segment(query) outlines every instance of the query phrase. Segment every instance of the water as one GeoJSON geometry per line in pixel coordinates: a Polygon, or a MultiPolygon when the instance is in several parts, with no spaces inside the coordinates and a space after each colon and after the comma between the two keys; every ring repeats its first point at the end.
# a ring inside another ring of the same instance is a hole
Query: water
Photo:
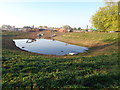
{"type": "Polygon", "coordinates": [[[88,50],[88,48],[74,45],[69,44],[59,41],[54,40],[42,39],[15,39],[12,41],[14,41],[16,46],[23,50],[29,51],[30,52],[42,54],[53,55],[65,55],[75,52],[73,53],[77,53],[86,52],[84,51],[88,50]]]}

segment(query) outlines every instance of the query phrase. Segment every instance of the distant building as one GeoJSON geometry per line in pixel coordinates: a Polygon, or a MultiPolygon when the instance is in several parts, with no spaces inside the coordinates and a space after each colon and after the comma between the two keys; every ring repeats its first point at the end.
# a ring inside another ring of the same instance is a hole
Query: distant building
{"type": "Polygon", "coordinates": [[[62,28],[57,31],[62,32],[73,32],[73,29],[72,28],[66,29],[62,28]]]}
{"type": "Polygon", "coordinates": [[[62,28],[57,31],[61,32],[67,32],[67,30],[62,28]]]}
{"type": "Polygon", "coordinates": [[[55,28],[52,30],[60,32],[72,32],[73,31],[72,27],[71,29],[59,28],[55,28]]]}
{"type": "Polygon", "coordinates": [[[72,32],[73,30],[69,25],[65,25],[61,27],[59,31],[62,32],[72,32]]]}

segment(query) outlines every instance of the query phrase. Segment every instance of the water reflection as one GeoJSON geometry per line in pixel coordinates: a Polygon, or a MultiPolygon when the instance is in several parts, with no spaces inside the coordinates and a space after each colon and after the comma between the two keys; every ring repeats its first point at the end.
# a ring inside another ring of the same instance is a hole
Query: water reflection
{"type": "Polygon", "coordinates": [[[54,55],[64,55],[72,53],[73,54],[77,53],[86,52],[84,51],[89,49],[88,48],[74,45],[69,44],[62,42],[52,39],[53,40],[43,39],[14,39],[16,40],[12,40],[14,41],[16,46],[23,50],[25,50],[31,52],[43,54],[54,55]]]}
{"type": "Polygon", "coordinates": [[[36,41],[36,39],[29,39],[25,42],[27,43],[31,43],[36,41]]]}

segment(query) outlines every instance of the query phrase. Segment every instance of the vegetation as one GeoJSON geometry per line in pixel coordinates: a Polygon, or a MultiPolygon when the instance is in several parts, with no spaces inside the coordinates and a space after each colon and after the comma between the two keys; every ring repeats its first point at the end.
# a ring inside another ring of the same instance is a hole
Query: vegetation
{"type": "Polygon", "coordinates": [[[81,30],[81,27],[78,27],[78,30],[81,30]]]}
{"type": "Polygon", "coordinates": [[[76,26],[75,28],[74,26],[73,30],[77,30],[76,26]]]}
{"type": "Polygon", "coordinates": [[[64,29],[70,29],[72,28],[68,25],[65,25],[61,27],[64,29]]]}
{"type": "Polygon", "coordinates": [[[76,28],[75,26],[73,29],[74,30],[81,30],[81,27],[76,28]]]}
{"type": "Polygon", "coordinates": [[[29,26],[23,26],[23,28],[32,28],[29,26]]]}
{"type": "MultiPolygon", "coordinates": [[[[96,54],[94,57],[91,53],[87,54],[87,51],[86,53],[73,56],[61,56],[61,57],[37,55],[19,50],[14,48],[9,47],[8,49],[7,45],[4,45],[7,43],[3,43],[4,47],[2,51],[3,52],[2,61],[2,82],[3,90],[5,89],[7,90],[11,88],[12,89],[25,88],[73,88],[93,88],[97,89],[102,88],[120,88],[120,73],[118,65],[120,64],[119,60],[118,59],[119,55],[116,48],[115,47],[117,47],[117,33],[81,33],[69,33],[60,37],[64,40],[69,41],[69,37],[70,38],[72,42],[73,38],[76,44],[77,44],[78,40],[80,42],[82,41],[83,43],[82,38],[85,42],[85,40],[90,41],[90,43],[94,43],[96,44],[89,46],[88,44],[89,47],[93,47],[90,49],[96,52],[96,53],[100,51],[95,50],[98,49],[102,50],[98,47],[94,47],[97,46],[95,41],[98,41],[104,45],[109,44],[113,46],[115,50],[115,52],[111,52],[107,55],[105,51],[101,51],[104,53],[100,54],[96,54]]],[[[5,42],[9,40],[9,42],[12,42],[12,38],[17,38],[12,36],[18,35],[17,32],[4,32],[3,35],[3,41],[5,42]]],[[[114,49],[109,45],[107,49],[108,50],[114,49]]],[[[22,35],[27,33],[23,33],[20,36],[24,38],[22,35]]],[[[58,37],[59,40],[61,38],[59,37],[58,37]]],[[[103,47],[101,48],[105,48],[107,47],[103,47]]],[[[100,45],[99,43],[98,46],[100,45]]]]}
{"type": "Polygon", "coordinates": [[[120,18],[120,15],[118,15],[118,1],[117,3],[115,2],[106,2],[106,6],[103,7],[98,10],[95,14],[96,15],[93,15],[92,19],[92,23],[94,26],[96,28],[100,31],[119,31],[118,20],[119,22],[118,18],[120,18]]]}
{"type": "Polygon", "coordinates": [[[99,32],[83,32],[79,33],[71,32],[73,33],[68,33],[63,35],[63,36],[56,37],[56,39],[63,40],[61,41],[66,41],[67,39],[68,42],[80,45],[83,44],[84,46],[91,47],[95,46],[96,44],[101,45],[99,44],[104,44],[108,43],[117,42],[118,41],[118,37],[119,33],[113,33],[99,32]]]}

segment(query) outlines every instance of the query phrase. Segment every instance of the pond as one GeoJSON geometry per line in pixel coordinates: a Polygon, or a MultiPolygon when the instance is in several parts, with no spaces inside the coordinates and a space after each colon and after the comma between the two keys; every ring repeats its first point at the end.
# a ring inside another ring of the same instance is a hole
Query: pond
{"type": "Polygon", "coordinates": [[[23,50],[29,51],[30,52],[42,54],[53,55],[65,55],[72,54],[70,55],[81,53],[86,51],[87,49],[88,51],[88,48],[74,45],[59,41],[55,40],[43,39],[16,39],[12,40],[14,41],[16,46],[23,50]]]}

